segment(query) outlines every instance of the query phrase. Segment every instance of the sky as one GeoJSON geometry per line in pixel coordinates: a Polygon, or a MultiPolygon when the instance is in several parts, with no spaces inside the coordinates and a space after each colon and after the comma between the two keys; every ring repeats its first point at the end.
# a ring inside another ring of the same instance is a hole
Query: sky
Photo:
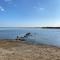
{"type": "Polygon", "coordinates": [[[52,26],[56,27],[54,26],[58,27],[56,26],[60,27],[60,0],[0,0],[0,27],[36,27],[47,26],[51,26],[54,27],[52,26]]]}

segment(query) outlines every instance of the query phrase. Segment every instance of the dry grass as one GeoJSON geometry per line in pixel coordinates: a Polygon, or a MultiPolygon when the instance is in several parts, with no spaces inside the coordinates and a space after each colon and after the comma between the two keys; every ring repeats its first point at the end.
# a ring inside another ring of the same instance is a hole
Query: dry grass
{"type": "Polygon", "coordinates": [[[0,60],[60,60],[60,48],[50,46],[44,45],[37,45],[27,44],[26,42],[16,41],[0,41],[0,60]]]}

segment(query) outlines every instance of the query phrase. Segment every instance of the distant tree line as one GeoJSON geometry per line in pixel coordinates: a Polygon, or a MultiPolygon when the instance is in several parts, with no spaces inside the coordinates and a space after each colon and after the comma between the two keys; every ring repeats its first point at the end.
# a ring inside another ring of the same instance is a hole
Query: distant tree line
{"type": "Polygon", "coordinates": [[[42,27],[40,28],[52,29],[60,29],[60,27],[42,27]]]}

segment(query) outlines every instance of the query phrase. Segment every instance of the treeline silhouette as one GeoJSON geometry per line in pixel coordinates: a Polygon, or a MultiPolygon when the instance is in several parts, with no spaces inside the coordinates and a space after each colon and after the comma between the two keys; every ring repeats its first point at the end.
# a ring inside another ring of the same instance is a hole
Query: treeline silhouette
{"type": "Polygon", "coordinates": [[[41,28],[52,29],[60,29],[60,27],[43,27],[41,28]]]}

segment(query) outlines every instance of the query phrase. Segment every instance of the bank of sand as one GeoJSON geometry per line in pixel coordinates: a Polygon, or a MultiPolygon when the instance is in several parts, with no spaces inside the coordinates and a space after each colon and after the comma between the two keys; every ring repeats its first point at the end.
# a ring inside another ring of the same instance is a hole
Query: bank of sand
{"type": "Polygon", "coordinates": [[[60,60],[60,48],[50,46],[44,45],[32,45],[32,44],[20,41],[0,41],[0,60],[60,60]]]}

